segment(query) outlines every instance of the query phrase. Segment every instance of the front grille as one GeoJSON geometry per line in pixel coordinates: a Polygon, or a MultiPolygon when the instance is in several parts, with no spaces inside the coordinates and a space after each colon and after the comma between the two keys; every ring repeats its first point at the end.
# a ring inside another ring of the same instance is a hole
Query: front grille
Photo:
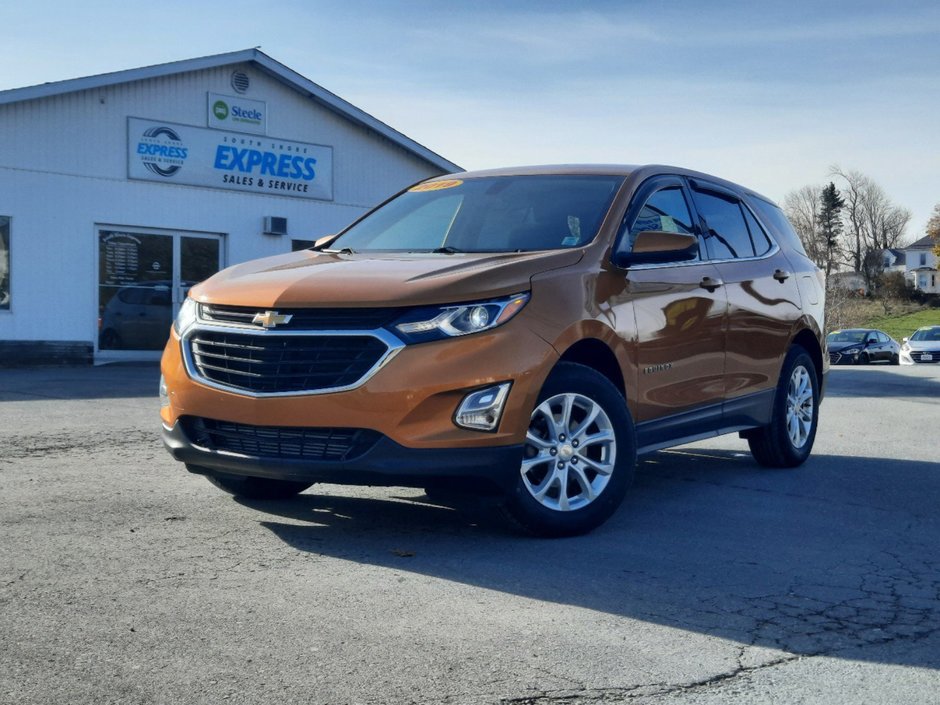
{"type": "MultiPolygon", "coordinates": [[[[405,309],[396,308],[286,308],[276,307],[277,314],[292,316],[288,322],[277,325],[277,330],[373,330],[389,326],[394,321],[401,316],[405,309]]],[[[200,304],[200,317],[212,322],[229,324],[262,326],[251,322],[257,314],[264,314],[267,309],[256,307],[226,306],[210,304],[200,304]]]]}
{"type": "Polygon", "coordinates": [[[909,354],[914,363],[918,364],[922,363],[927,364],[940,362],[940,349],[929,351],[911,351],[909,354]],[[931,359],[927,360],[922,359],[923,354],[929,354],[931,359]]]}
{"type": "Polygon", "coordinates": [[[347,387],[359,382],[379,361],[388,350],[386,343],[371,335],[306,336],[300,335],[283,336],[196,329],[187,339],[196,373],[204,379],[234,390],[259,394],[300,393],[347,387]]]}
{"type": "Polygon", "coordinates": [[[829,353],[830,364],[838,364],[842,357],[841,353],[829,353]]]}
{"type": "Polygon", "coordinates": [[[321,461],[344,461],[358,458],[372,448],[381,436],[378,432],[366,429],[256,426],[196,417],[182,417],[181,423],[191,441],[197,445],[215,451],[230,452],[253,457],[321,461]]]}

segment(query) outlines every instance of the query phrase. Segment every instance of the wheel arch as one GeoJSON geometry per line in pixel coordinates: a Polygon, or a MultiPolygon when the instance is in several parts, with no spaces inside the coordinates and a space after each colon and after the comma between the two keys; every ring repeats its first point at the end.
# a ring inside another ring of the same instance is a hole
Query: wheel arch
{"type": "Polygon", "coordinates": [[[812,359],[817,372],[817,378],[822,382],[822,377],[825,372],[822,350],[817,336],[809,328],[804,328],[795,335],[792,341],[791,345],[799,345],[807,351],[812,359]]]}
{"type": "Polygon", "coordinates": [[[617,389],[623,398],[627,399],[625,380],[618,360],[612,349],[603,341],[597,338],[582,338],[567,348],[558,361],[578,363],[593,369],[606,377],[617,389]]]}

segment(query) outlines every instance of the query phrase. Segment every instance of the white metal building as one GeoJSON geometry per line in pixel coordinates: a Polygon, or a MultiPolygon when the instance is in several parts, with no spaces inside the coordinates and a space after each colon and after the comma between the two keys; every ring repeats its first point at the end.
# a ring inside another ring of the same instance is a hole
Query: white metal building
{"type": "Polygon", "coordinates": [[[255,49],[0,92],[0,365],[27,362],[84,361],[157,356],[174,314],[188,287],[226,265],[299,248],[344,226],[367,209],[413,182],[460,168],[255,49]]]}

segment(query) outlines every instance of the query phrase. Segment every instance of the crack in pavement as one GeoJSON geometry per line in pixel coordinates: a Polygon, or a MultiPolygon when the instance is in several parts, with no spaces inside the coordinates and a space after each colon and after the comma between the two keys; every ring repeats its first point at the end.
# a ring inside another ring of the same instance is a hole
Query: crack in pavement
{"type": "MultiPolygon", "coordinates": [[[[621,702],[716,688],[763,670],[810,658],[839,655],[896,642],[915,643],[940,635],[940,565],[921,558],[914,567],[893,552],[881,551],[862,561],[834,567],[826,579],[814,580],[803,578],[793,580],[783,593],[747,597],[724,594],[705,599],[696,606],[695,616],[683,619],[665,615],[642,615],[674,627],[713,633],[734,617],[749,625],[740,627],[740,636],[750,638],[738,647],[735,668],[687,683],[655,683],[599,688],[581,687],[535,691],[498,700],[504,705],[537,705],[621,702]],[[752,648],[772,649],[785,653],[757,664],[748,664],[744,662],[752,648]]],[[[940,667],[940,655],[936,655],[934,667],[940,667]]]]}

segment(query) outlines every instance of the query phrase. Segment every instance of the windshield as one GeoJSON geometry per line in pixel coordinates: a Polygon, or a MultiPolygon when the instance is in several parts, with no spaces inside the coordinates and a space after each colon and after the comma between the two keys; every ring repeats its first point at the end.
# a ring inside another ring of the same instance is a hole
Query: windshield
{"type": "Polygon", "coordinates": [[[618,176],[539,175],[471,178],[424,182],[401,194],[347,229],[329,246],[329,250],[416,252],[509,252],[580,247],[593,240],[623,178],[618,176]]]}
{"type": "Polygon", "coordinates": [[[921,329],[912,334],[910,338],[911,341],[929,341],[931,342],[940,341],[940,327],[935,327],[933,328],[921,329]]]}
{"type": "Polygon", "coordinates": [[[850,330],[846,331],[839,331],[831,333],[827,337],[827,343],[861,343],[865,341],[867,331],[863,330],[850,330]]]}

